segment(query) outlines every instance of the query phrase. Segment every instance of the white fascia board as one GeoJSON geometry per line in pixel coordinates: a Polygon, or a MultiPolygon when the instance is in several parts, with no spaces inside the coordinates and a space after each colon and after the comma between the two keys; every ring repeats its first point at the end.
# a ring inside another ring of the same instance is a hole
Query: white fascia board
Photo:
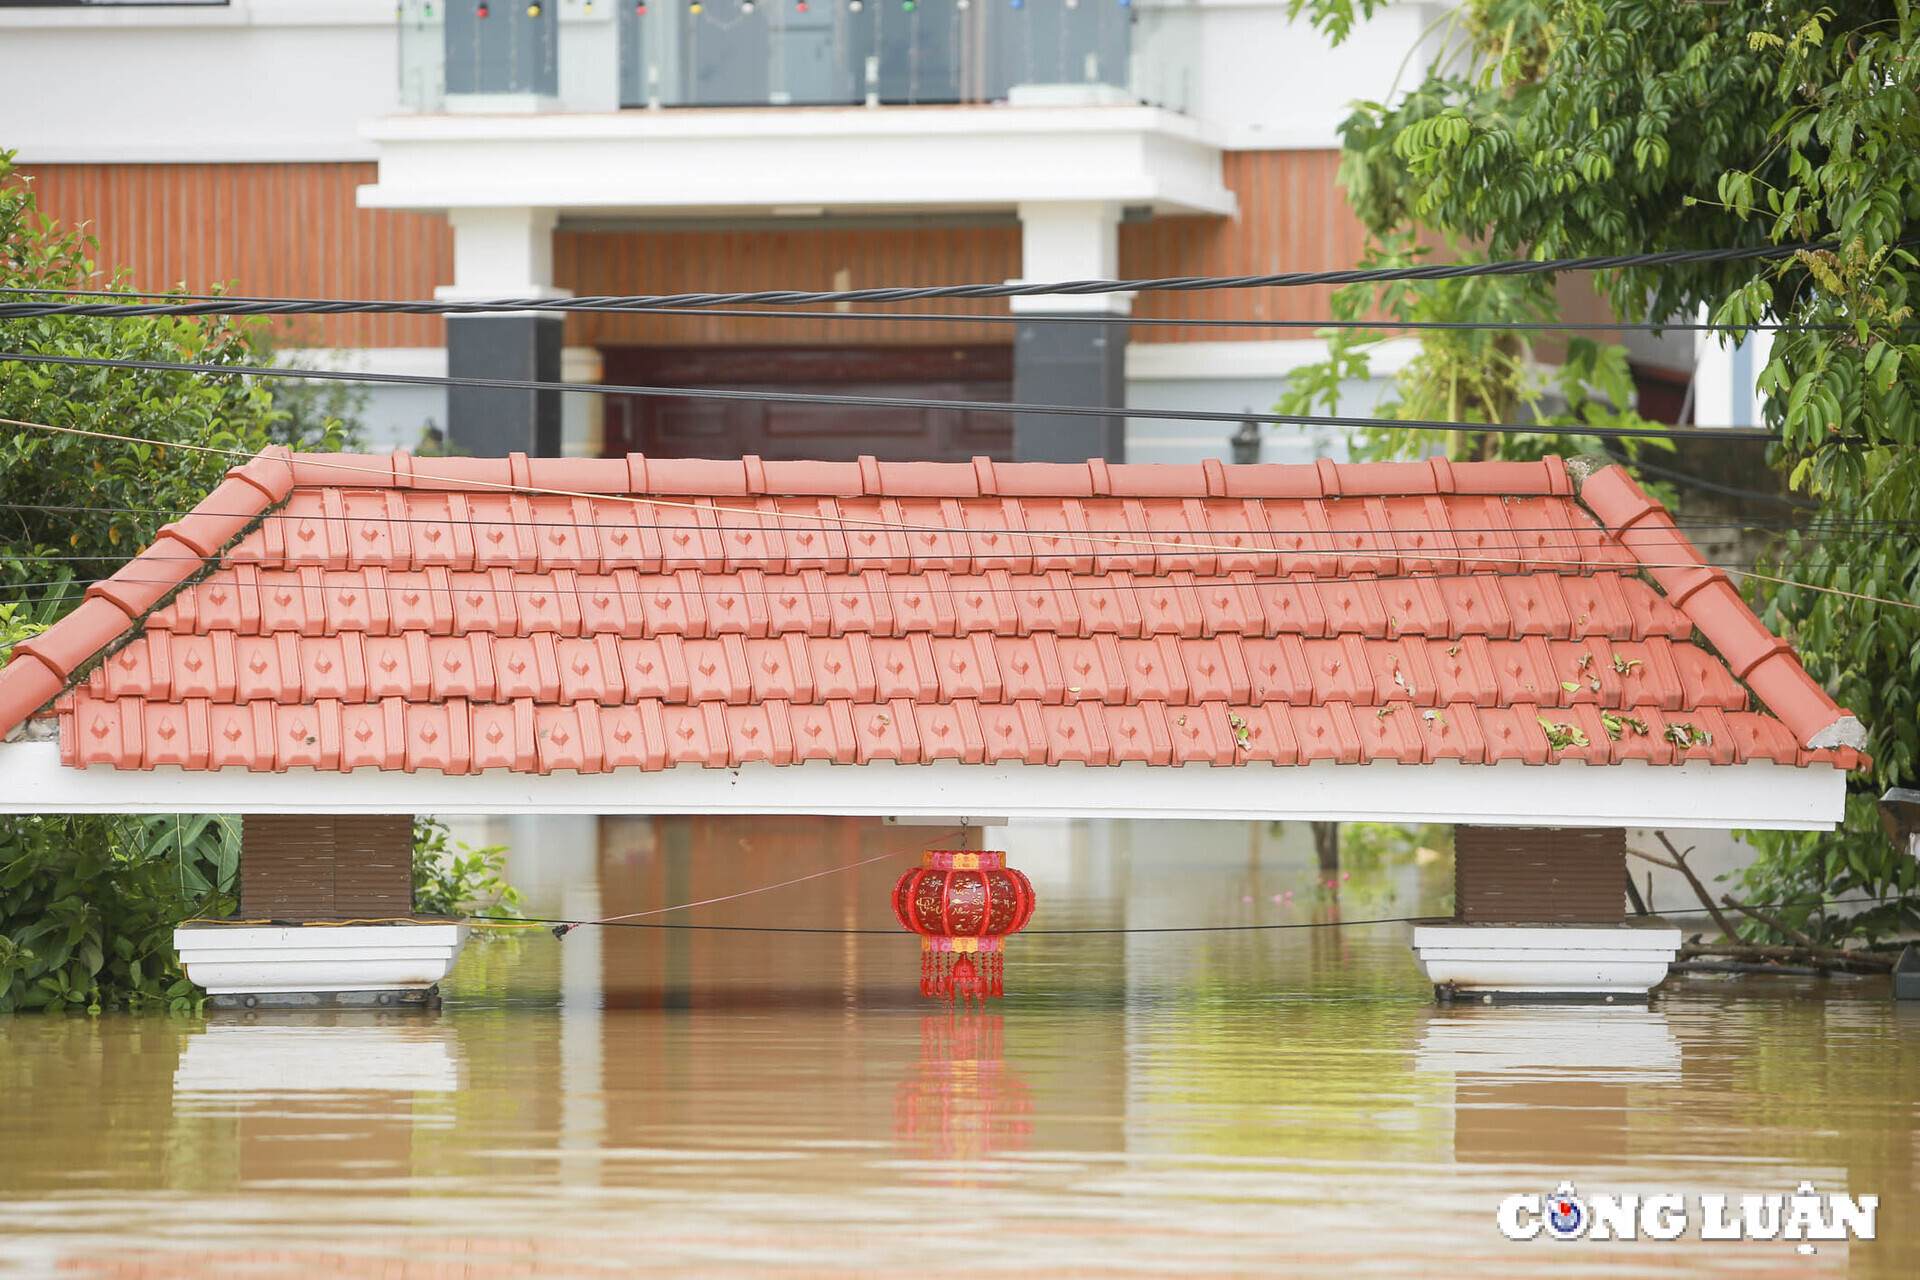
{"type": "Polygon", "coordinates": [[[398,27],[393,0],[332,0],[324,6],[309,0],[232,0],[228,3],[137,3],[0,9],[0,28],[77,29],[127,28],[320,27],[398,27]]]}
{"type": "Polygon", "coordinates": [[[537,206],[571,212],[667,215],[817,206],[828,212],[1014,211],[1021,203],[1068,200],[1151,206],[1162,213],[1231,214],[1236,202],[1222,180],[1219,146],[1205,126],[1158,108],[1140,107],[990,107],[693,111],[384,117],[363,127],[380,149],[380,180],[358,190],[361,207],[424,210],[537,206]]]}
{"type": "Polygon", "coordinates": [[[446,347],[309,348],[284,348],[274,353],[274,363],[281,367],[310,369],[333,372],[364,373],[434,377],[445,377],[449,374],[446,347]]]}
{"type": "Polygon", "coordinates": [[[661,772],[450,775],[367,770],[352,773],[78,769],[60,765],[57,742],[0,744],[0,813],[171,812],[538,814],[802,814],[858,816],[972,815],[1027,818],[1077,817],[1455,822],[1495,825],[1690,827],[1830,830],[1844,813],[1845,772],[1823,765],[1802,768],[1762,762],[1733,766],[1563,763],[1549,766],[1457,763],[1218,767],[967,765],[945,760],[928,765],[757,764],[719,770],[684,765],[661,772]]]}
{"type": "MultiPolygon", "coordinates": [[[[446,347],[311,348],[285,348],[275,353],[274,362],[277,366],[339,372],[434,377],[447,377],[449,367],[446,347]]],[[[596,347],[567,346],[562,348],[562,380],[569,382],[598,382],[602,379],[604,359],[596,347]]]]}
{"type": "MultiPolygon", "coordinates": [[[[1208,341],[1153,343],[1129,342],[1126,351],[1126,377],[1133,381],[1179,381],[1203,379],[1248,379],[1286,376],[1298,368],[1329,359],[1329,342],[1318,337],[1259,341],[1208,341]]],[[[1399,373],[1421,349],[1416,339],[1394,338],[1381,342],[1369,351],[1369,371],[1378,378],[1399,373]]]]}

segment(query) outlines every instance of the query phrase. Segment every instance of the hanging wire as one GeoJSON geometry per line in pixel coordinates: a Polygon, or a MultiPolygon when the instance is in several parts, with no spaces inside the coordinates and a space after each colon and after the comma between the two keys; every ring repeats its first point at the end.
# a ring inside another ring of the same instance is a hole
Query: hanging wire
{"type": "MultiPolygon", "coordinates": [[[[932,533],[950,537],[958,532],[946,526],[839,514],[770,512],[754,508],[730,508],[707,503],[648,496],[603,493],[474,479],[463,482],[465,487],[561,497],[582,498],[764,518],[770,516],[802,524],[827,523],[900,532],[932,533]]],[[[1250,554],[1255,548],[1207,542],[1133,536],[1091,535],[1069,530],[1005,530],[1010,536],[1056,538],[1084,544],[1149,548],[1184,555],[1199,553],[1250,554]]],[[[178,449],[251,461],[255,456],[242,450],[201,445],[173,444],[128,435],[0,417],[0,423],[58,434],[178,449]]],[[[1741,570],[1746,577],[1799,589],[1920,612],[1920,602],[1902,601],[1779,577],[1754,570],[1741,570]]],[[[1511,554],[1451,555],[1431,550],[1405,556],[1436,563],[1497,564],[1517,562],[1519,548],[1511,554]]],[[[302,465],[390,479],[391,469],[309,454],[302,465]]],[[[1538,569],[1557,564],[1578,569],[1599,567],[1578,556],[1560,560],[1545,556],[1530,562],[1538,569]]],[[[1678,563],[1637,562],[1635,569],[1685,569],[1699,567],[1700,560],[1678,563]]],[[[1380,555],[1358,547],[1344,553],[1334,548],[1316,548],[1312,555],[1380,555]]]]}
{"type": "MultiPolygon", "coordinates": [[[[596,531],[684,531],[692,528],[688,524],[638,520],[607,523],[574,520],[506,519],[496,517],[406,516],[383,513],[376,516],[329,516],[321,512],[307,512],[302,517],[320,520],[364,519],[392,525],[427,525],[469,527],[493,527],[505,524],[532,529],[557,528],[596,531]]],[[[1788,532],[1858,529],[1865,532],[1920,529],[1920,520],[1844,519],[1798,521],[1672,516],[1677,527],[1788,532]]],[[[262,514],[256,510],[224,512],[214,507],[169,508],[27,503],[0,500],[0,511],[117,515],[180,516],[190,514],[250,518],[262,514]]],[[[1428,526],[1396,523],[1386,533],[1567,533],[1567,526],[1525,524],[1428,526]]],[[[726,532],[781,533],[786,525],[727,522],[726,532]]],[[[1133,529],[1090,525],[1076,532],[1095,534],[1131,534],[1133,529]]],[[[96,560],[99,556],[35,556],[37,560],[96,560]]],[[[1696,479],[1683,473],[1661,470],[1660,474],[1681,482],[1696,479]]],[[[957,536],[979,531],[969,526],[950,529],[957,536]]],[[[1775,496],[1755,491],[1736,490],[1757,498],[1775,496]]],[[[1622,466],[1640,467],[1638,462],[1616,457],[1622,466]]]]}
{"type": "Polygon", "coordinates": [[[1458,279],[1773,260],[1808,252],[1829,252],[1839,249],[1838,241],[1651,253],[1213,277],[1203,276],[895,287],[826,291],[786,290],[557,298],[510,298],[468,302],[299,299],[215,300],[171,303],[0,303],[0,318],[58,315],[139,316],[406,314],[471,314],[507,311],[590,312],[765,305],[791,306],[863,302],[884,303],[936,299],[1077,296],[1130,292],[1179,292],[1458,279]]]}
{"type": "MultiPolygon", "coordinates": [[[[989,314],[969,312],[816,311],[746,308],[625,305],[573,310],[595,313],[778,320],[889,321],[912,323],[964,323],[994,325],[1058,325],[1109,324],[1130,327],[1151,327],[1273,330],[1517,331],[1526,332],[1699,332],[1722,333],[1773,332],[1848,332],[1854,327],[1846,324],[1761,321],[1739,324],[1673,320],[1665,322],[1527,320],[1509,321],[1416,321],[1392,319],[1292,319],[1161,317],[1114,314],[989,314]]],[[[293,299],[219,294],[117,290],[87,290],[0,286],[0,294],[9,293],[84,297],[268,304],[297,301],[293,299]]],[[[9,314],[0,303],[0,319],[9,314]]]]}
{"type": "MultiPolygon", "coordinates": [[[[1351,920],[1302,921],[1246,924],[1024,929],[1017,937],[1056,936],[1090,936],[1270,932],[1452,922],[1429,914],[1417,916],[1380,917],[1351,920]]],[[[476,918],[466,922],[476,927],[535,928],[588,926],[698,932],[856,936],[914,937],[898,929],[700,924],[675,922],[610,920],[573,920],[524,916],[518,920],[493,922],[476,918]]],[[[1793,900],[1748,905],[1755,910],[1769,910],[1789,907],[1888,906],[1906,901],[1905,896],[1889,900],[1866,897],[1842,897],[1811,903],[1793,900]]],[[[258,921],[231,921],[236,924],[265,923],[258,921]]]]}
{"type": "Polygon", "coordinates": [[[1564,427],[1541,424],[1487,424],[1458,421],[1048,404],[673,387],[306,369],[0,352],[0,364],[10,362],[233,376],[317,380],[367,384],[396,384],[539,392],[543,391],[745,402],[1083,417],[1315,426],[1357,431],[1384,430],[1422,430],[1468,434],[1557,436],[1561,437],[1775,441],[1781,437],[1767,429],[1746,427],[1703,428],[1697,427],[1638,428],[1595,426],[1564,427]]]}

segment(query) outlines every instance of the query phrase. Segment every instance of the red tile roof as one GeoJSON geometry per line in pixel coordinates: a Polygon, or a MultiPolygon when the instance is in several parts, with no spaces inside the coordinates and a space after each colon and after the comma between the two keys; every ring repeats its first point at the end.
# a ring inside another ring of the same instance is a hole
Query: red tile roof
{"type": "Polygon", "coordinates": [[[1827,750],[1852,724],[1628,475],[1610,466],[1576,487],[1564,462],[1278,466],[834,463],[628,459],[428,459],[272,453],[250,462],[0,671],[0,733],[57,697],[64,762],[122,768],[592,771],[830,760],[1211,764],[1458,760],[1860,763],[1853,749],[1827,750]]]}

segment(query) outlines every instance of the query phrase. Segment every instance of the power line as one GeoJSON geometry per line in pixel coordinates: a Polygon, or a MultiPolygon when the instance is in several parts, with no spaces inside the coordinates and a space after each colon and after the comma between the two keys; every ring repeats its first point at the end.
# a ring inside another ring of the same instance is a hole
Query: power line
{"type": "MultiPolygon", "coordinates": [[[[624,494],[604,494],[564,488],[469,479],[466,487],[562,497],[616,500],[665,508],[679,508],[745,515],[774,515],[789,520],[952,536],[955,531],[948,527],[841,514],[765,512],[755,508],[726,508],[683,500],[624,494]]],[[[1075,530],[1006,531],[1030,538],[1044,536],[1093,544],[1157,548],[1183,555],[1208,552],[1241,555],[1249,551],[1246,547],[1197,541],[1184,542],[1171,535],[1165,538],[1099,536],[1090,537],[1075,530]]],[[[242,450],[195,444],[170,444],[123,434],[0,417],[0,423],[66,435],[135,444],[157,445],[207,454],[252,460],[254,456],[242,450]]],[[[1920,602],[1896,600],[1825,585],[1808,583],[1742,568],[1742,574],[1760,581],[1889,607],[1920,611],[1920,602]]],[[[1516,555],[1461,556],[1428,551],[1407,558],[1439,562],[1498,564],[1520,558],[1516,555]]],[[[381,469],[345,460],[331,461],[321,456],[308,456],[305,464],[378,477],[381,469]]],[[[1693,569],[1700,561],[1677,563],[1639,562],[1637,569],[1693,569]]],[[[1581,556],[1557,562],[1577,569],[1589,567],[1581,556]]],[[[1548,559],[1534,562],[1537,569],[1555,561],[1548,559]]],[[[1317,547],[1315,554],[1341,554],[1334,548],[1322,553],[1317,547]]],[[[1351,554],[1365,554],[1358,547],[1351,554]]]]}
{"type": "MultiPolygon", "coordinates": [[[[1520,331],[1533,332],[1847,332],[1852,326],[1836,323],[1755,322],[1746,324],[1720,324],[1708,322],[1444,321],[1163,317],[1097,314],[988,314],[965,312],[812,311],[716,307],[610,306],[572,308],[580,312],[690,317],[722,317],[748,319],[863,321],[896,321],[914,323],[966,323],[996,325],[1109,324],[1123,326],[1276,330],[1520,331]]],[[[262,305],[304,301],[299,299],[217,294],[164,293],[106,290],[77,290],[7,286],[0,292],[111,298],[131,298],[257,304],[262,305]]],[[[11,315],[0,303],[0,319],[11,315]]]]}
{"type": "MultiPolygon", "coordinates": [[[[754,589],[731,585],[674,589],[676,599],[719,600],[756,597],[762,600],[806,600],[811,608],[820,600],[831,601],[846,594],[844,588],[800,586],[789,580],[800,575],[767,570],[769,575],[783,580],[754,589]]],[[[1438,570],[1401,572],[1392,577],[1445,577],[1472,576],[1476,578],[1527,579],[1556,572],[1551,565],[1576,563],[1577,547],[1567,544],[1574,552],[1562,558],[1551,559],[1540,568],[1497,571],[1457,568],[1450,574],[1438,570]]],[[[74,588],[82,595],[89,583],[74,579],[52,579],[11,583],[0,579],[0,593],[46,589],[37,599],[60,599],[74,593],[55,589],[74,588]]],[[[1221,575],[1220,582],[1187,584],[1189,589],[1218,585],[1262,587],[1302,586],[1337,580],[1314,578],[1311,584],[1285,574],[1276,576],[1250,575],[1246,577],[1221,575]]],[[[1049,596],[1112,595],[1121,589],[1100,574],[1092,581],[1056,585],[1048,582],[1045,589],[1049,596]]],[[[1420,560],[1430,558],[1425,552],[1385,550],[1375,551],[1362,550],[1289,553],[1284,554],[1370,559],[1389,558],[1420,560]]],[[[559,589],[549,584],[485,588],[490,596],[508,595],[515,597],[551,596],[559,589]]],[[[111,580],[122,585],[179,586],[177,579],[115,576],[111,580]]],[[[221,564],[224,552],[203,558],[184,556],[167,558],[208,568],[237,567],[221,564]]],[[[1850,560],[1794,561],[1798,568],[1825,569],[1844,567],[1857,562],[1850,560]]],[[[1637,566],[1610,564],[1582,565],[1594,572],[1630,576],[1637,566]]],[[[1742,575],[1754,572],[1738,562],[1726,562],[1702,559],[1699,564],[1742,575]]],[[[483,574],[499,565],[477,565],[470,568],[447,567],[451,573],[483,574]]],[[[1157,579],[1127,584],[1127,590],[1159,590],[1161,585],[1157,579]]],[[[1498,557],[1469,558],[1442,554],[1436,558],[1443,562],[1468,561],[1483,563],[1498,557]]],[[[104,557],[34,557],[34,563],[43,560],[99,560],[104,557]]],[[[1409,628],[1387,628],[1395,637],[1422,634],[1409,628]]],[[[526,570],[530,573],[551,572],[558,568],[573,571],[572,566],[553,566],[545,570],[526,570]]],[[[671,571],[648,571],[651,578],[671,577],[671,571]]],[[[958,576],[971,579],[980,576],[963,571],[954,571],[958,576]]],[[[297,573],[297,567],[268,570],[272,572],[297,573]]],[[[1506,559],[1526,564],[1525,557],[1517,554],[1506,559]]],[[[1003,589],[981,587],[982,595],[1003,589]]],[[[1042,572],[1021,577],[1045,577],[1042,572]]],[[[833,574],[837,577],[852,577],[858,574],[833,574]]],[[[1127,555],[1123,552],[1092,554],[1127,555]]]]}
{"type": "Polygon", "coordinates": [[[1617,462],[1635,467],[1657,476],[1701,490],[1744,500],[1777,504],[1800,510],[1816,511],[1820,509],[1817,503],[1791,495],[1777,494],[1727,485],[1639,460],[1631,460],[1608,449],[1608,455],[1617,462]]]}
{"type": "Polygon", "coordinates": [[[0,352],[0,363],[10,362],[233,376],[471,388],[479,389],[703,399],[751,403],[812,404],[852,407],[1184,421],[1327,427],[1350,430],[1423,430],[1475,434],[1616,438],[1745,440],[1774,441],[1780,437],[1768,430],[1744,427],[1709,428],[1675,427],[1656,429],[1592,426],[1570,427],[1518,424],[1484,424],[1459,421],[1047,404],[717,389],[306,369],[0,352]]]}
{"type": "MultiPolygon", "coordinates": [[[[897,937],[910,940],[915,934],[896,928],[855,929],[822,927],[733,925],[621,920],[593,921],[523,916],[516,920],[491,921],[478,917],[468,922],[481,927],[521,928],[550,926],[624,928],[678,931],[897,937]]],[[[1026,929],[1011,937],[1268,932],[1442,922],[1447,920],[1430,914],[1418,916],[1247,924],[1026,929]]],[[[1816,902],[1786,901],[1750,905],[1758,911],[1788,907],[1895,906],[1920,895],[1903,895],[1890,899],[1863,897],[1824,899],[1816,902]]],[[[256,922],[235,920],[230,923],[245,924],[256,922]]]]}
{"type": "MultiPolygon", "coordinates": [[[[506,524],[533,529],[559,528],[594,531],[685,531],[692,527],[682,521],[541,519],[530,514],[526,519],[504,519],[488,516],[377,515],[339,516],[307,511],[305,518],[328,520],[362,519],[395,525],[493,527],[506,524]]],[[[1920,520],[1863,519],[1815,516],[1805,521],[1668,515],[1681,529],[1720,529],[1815,534],[1834,541],[1855,533],[1920,531],[1920,520]]],[[[202,505],[182,508],[60,503],[34,503],[0,500],[0,511],[73,514],[179,516],[194,514],[250,519],[261,514],[258,510],[224,511],[202,505]]],[[[1562,523],[1535,524],[1508,522],[1497,524],[1450,523],[1445,526],[1395,522],[1387,529],[1367,536],[1468,533],[1563,534],[1573,531],[1562,523]]],[[[713,531],[773,533],[785,531],[795,520],[826,519],[818,511],[781,511],[782,523],[729,522],[713,531]]],[[[962,537],[978,532],[1025,536],[1056,531],[961,525],[946,529],[951,536],[962,537]]],[[[1073,534],[1130,536],[1136,529],[1089,524],[1073,530],[1073,534]]],[[[650,500],[641,494],[601,494],[624,504],[650,500]]],[[[818,499],[802,495],[771,495],[775,501],[802,502],[818,499]]],[[[1698,480],[1689,474],[1662,469],[1659,474],[1681,481],[1698,480]]],[[[94,560],[98,556],[54,555],[35,559],[58,560],[94,560]]],[[[1732,490],[1737,494],[1764,497],[1776,496],[1753,490],[1732,490]]],[[[1614,457],[1620,466],[1649,468],[1631,460],[1614,457]]],[[[960,502],[996,502],[994,495],[985,495],[960,502]]],[[[1816,513],[1824,509],[1812,504],[1795,508],[1816,513]]],[[[1334,496],[1312,500],[1343,502],[1351,499],[1334,496]]],[[[756,508],[748,514],[763,519],[769,514],[756,508]]],[[[180,447],[153,440],[155,448],[180,447]]],[[[267,514],[287,516],[295,514],[282,509],[267,514]]],[[[1217,498],[1210,501],[1238,502],[1243,499],[1217,498]]],[[[736,514],[731,510],[712,509],[718,514],[736,514]]],[[[620,456],[598,461],[625,461],[620,456]]],[[[1271,499],[1283,502],[1308,499],[1271,499]]]]}
{"type": "Polygon", "coordinates": [[[140,316],[407,314],[473,314],[508,311],[613,312],[643,308],[698,309],[721,306],[791,306],[863,302],[884,303],[939,299],[1098,295],[1122,292],[1174,292],[1314,286],[1525,275],[1771,260],[1807,251],[1833,251],[1838,242],[1825,242],[1633,254],[1210,277],[1202,276],[898,287],[827,291],[786,290],[556,298],[510,298],[469,302],[426,300],[228,299],[172,303],[0,303],[0,319],[55,315],[140,316]]]}

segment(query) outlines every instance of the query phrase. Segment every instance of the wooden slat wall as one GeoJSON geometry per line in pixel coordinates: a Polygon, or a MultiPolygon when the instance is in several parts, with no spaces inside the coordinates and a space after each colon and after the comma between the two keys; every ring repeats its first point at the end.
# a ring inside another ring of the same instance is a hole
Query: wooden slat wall
{"type": "MultiPolygon", "coordinates": [[[[60,164],[20,166],[15,176],[31,181],[41,211],[72,227],[82,224],[99,240],[98,264],[104,272],[127,266],[136,288],[157,289],[184,285],[192,293],[230,284],[247,295],[350,298],[428,298],[435,286],[452,280],[452,240],[444,218],[355,207],[355,187],[376,180],[374,163],[315,163],[273,164],[60,164]]],[[[276,333],[284,343],[336,346],[438,346],[444,342],[443,322],[432,316],[339,316],[277,321],[276,333]]]]}
{"type": "Polygon", "coordinates": [[[1462,921],[1488,923],[1616,923],[1624,920],[1625,848],[1622,828],[1503,828],[1460,825],[1456,828],[1455,851],[1456,917],[1462,921]]]}
{"type": "Polygon", "coordinates": [[[405,815],[255,815],[243,818],[240,886],[241,918],[307,921],[404,917],[411,914],[412,817],[405,815]]]}
{"type": "MultiPolygon", "coordinates": [[[[636,294],[783,289],[819,290],[1004,281],[1020,274],[1021,245],[1017,224],[983,226],[784,230],[561,232],[555,238],[555,282],[579,293],[636,294]]],[[[916,322],[809,320],[756,321],[736,318],[584,315],[569,318],[568,342],[583,345],[833,345],[1011,343],[1010,327],[916,322]]],[[[935,301],[882,309],[856,305],[852,309],[1007,313],[1004,304],[935,301]]]]}
{"type": "MultiPolygon", "coordinates": [[[[1239,213],[1233,218],[1165,218],[1121,227],[1120,252],[1122,274],[1128,278],[1266,274],[1284,271],[1346,269],[1359,264],[1366,236],[1336,182],[1337,151],[1243,151],[1226,153],[1223,160],[1224,183],[1236,193],[1239,213]]],[[[1147,317],[1319,320],[1329,316],[1330,287],[1138,294],[1132,314],[1147,317]]],[[[1310,331],[1142,327],[1132,330],[1132,342],[1270,340],[1312,336],[1310,331]]]]}
{"type": "MultiPolygon", "coordinates": [[[[452,235],[442,217],[355,208],[354,189],[377,176],[373,163],[290,164],[66,164],[22,166],[17,173],[33,182],[42,211],[68,224],[86,223],[99,242],[102,267],[128,266],[137,288],[184,286],[197,293],[227,283],[246,295],[422,299],[452,279],[452,235]]],[[[686,231],[559,232],[555,239],[555,281],[580,293],[615,294],[994,282],[1021,275],[1020,231],[1013,222],[988,226],[686,231]]],[[[1228,152],[1223,177],[1240,201],[1237,217],[1168,217],[1120,228],[1120,272],[1129,278],[1344,268],[1358,262],[1364,237],[1335,183],[1336,153],[1322,151],[1228,152]]],[[[576,316],[568,318],[568,344],[727,344],[855,345],[1011,341],[1004,329],[958,324],[576,316]]],[[[1315,319],[1327,315],[1327,289],[1142,294],[1134,314],[1173,317],[1315,319]]],[[[283,342],[337,346],[438,346],[445,340],[439,317],[346,316],[279,321],[283,342]]],[[[1131,335],[1139,342],[1259,340],[1298,335],[1266,330],[1197,330],[1145,327],[1131,335]]],[[[1004,303],[933,302],[902,309],[1006,314],[1004,303]]]]}
{"type": "MultiPolygon", "coordinates": [[[[555,242],[555,281],[580,293],[630,294],[996,282],[1021,275],[1020,229],[1010,224],[936,229],[561,232],[555,242]]],[[[1168,217],[1120,228],[1120,273],[1131,278],[1209,274],[1232,275],[1353,267],[1360,260],[1365,236],[1334,180],[1339,156],[1331,151],[1228,152],[1223,163],[1225,182],[1239,197],[1237,217],[1168,217]]],[[[750,321],[724,317],[681,318],[584,316],[569,319],[570,344],[841,345],[1011,341],[1004,329],[954,324],[829,321],[750,321]]],[[[1189,318],[1321,319],[1328,315],[1329,288],[1139,295],[1135,315],[1189,318]]],[[[1273,330],[1140,327],[1130,337],[1137,342],[1265,340],[1306,335],[1273,330]]],[[[1005,303],[932,302],[901,305],[897,310],[1006,313],[1005,303]]]]}

